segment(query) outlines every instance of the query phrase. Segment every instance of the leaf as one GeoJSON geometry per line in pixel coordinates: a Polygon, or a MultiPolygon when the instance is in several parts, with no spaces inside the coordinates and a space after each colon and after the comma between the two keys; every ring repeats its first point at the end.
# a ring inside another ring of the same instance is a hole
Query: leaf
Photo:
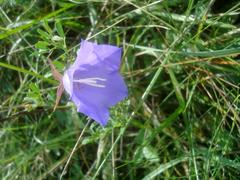
{"type": "Polygon", "coordinates": [[[43,26],[46,31],[50,34],[52,34],[52,30],[48,24],[48,23],[45,18],[43,21],[43,26]]]}
{"type": "Polygon", "coordinates": [[[27,95],[28,96],[23,99],[25,100],[23,101],[32,103],[33,107],[33,108],[37,108],[36,107],[44,105],[44,101],[41,95],[41,92],[38,86],[36,85],[38,84],[30,83],[29,86],[29,90],[27,95]]]}
{"type": "Polygon", "coordinates": [[[44,31],[40,29],[39,29],[36,31],[40,34],[41,38],[45,40],[45,41],[51,39],[51,35],[44,31]]]}
{"type": "Polygon", "coordinates": [[[62,37],[55,35],[52,37],[52,41],[62,41],[64,39],[62,37]]]}
{"type": "Polygon", "coordinates": [[[48,49],[49,44],[47,42],[43,41],[38,41],[35,45],[36,48],[41,49],[46,49],[44,50],[48,49]]]}
{"type": "Polygon", "coordinates": [[[64,31],[62,27],[61,21],[57,21],[55,24],[56,29],[59,36],[63,38],[65,37],[64,31]]]}
{"type": "Polygon", "coordinates": [[[145,158],[151,162],[158,162],[159,160],[158,154],[156,150],[153,148],[149,146],[145,146],[143,149],[143,154],[145,158]]]}

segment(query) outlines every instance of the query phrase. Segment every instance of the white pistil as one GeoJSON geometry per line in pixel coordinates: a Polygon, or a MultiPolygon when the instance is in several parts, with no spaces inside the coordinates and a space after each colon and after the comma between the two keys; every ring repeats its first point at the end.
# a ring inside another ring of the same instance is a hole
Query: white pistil
{"type": "Polygon", "coordinates": [[[102,88],[106,87],[107,86],[98,83],[98,81],[104,81],[105,83],[106,79],[95,77],[97,78],[86,78],[77,80],[73,80],[73,82],[76,82],[89,85],[92,86],[102,88]]]}

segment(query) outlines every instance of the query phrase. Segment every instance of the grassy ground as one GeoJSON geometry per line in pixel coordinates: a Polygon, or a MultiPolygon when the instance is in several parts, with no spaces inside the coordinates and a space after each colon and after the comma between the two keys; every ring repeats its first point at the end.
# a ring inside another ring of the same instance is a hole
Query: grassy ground
{"type": "Polygon", "coordinates": [[[77,150],[71,159],[64,179],[213,179],[239,179],[240,173],[240,97],[239,93],[240,75],[240,17],[240,5],[239,1],[203,0],[120,0],[48,0],[44,1],[32,0],[0,0],[0,120],[0,179],[56,179],[60,177],[64,166],[82,130],[86,129],[77,150]],[[57,85],[52,76],[47,60],[49,55],[61,73],[75,60],[77,48],[81,39],[87,39],[101,43],[107,43],[124,47],[121,71],[128,85],[130,95],[127,99],[111,109],[111,119],[106,128],[103,128],[93,121],[87,128],[87,117],[77,112],[74,105],[69,101],[66,93],[59,107],[53,112],[57,85]]]}

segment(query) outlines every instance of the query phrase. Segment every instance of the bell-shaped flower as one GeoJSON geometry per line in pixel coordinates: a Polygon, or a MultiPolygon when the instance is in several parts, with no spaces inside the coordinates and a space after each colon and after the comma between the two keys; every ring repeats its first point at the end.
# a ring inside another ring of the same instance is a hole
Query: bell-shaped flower
{"type": "MultiPolygon", "coordinates": [[[[80,48],[77,52],[77,57],[74,63],[65,71],[61,82],[69,95],[71,99],[77,107],[77,111],[82,113],[88,116],[99,123],[103,126],[107,124],[109,117],[109,108],[115,105],[126,97],[128,93],[127,88],[122,76],[120,75],[119,70],[121,62],[121,57],[122,49],[115,46],[109,45],[101,45],[83,40],[82,39],[80,48]]],[[[58,91],[63,91],[60,87],[58,91]]],[[[60,92],[58,95],[62,93],[60,92]]]]}

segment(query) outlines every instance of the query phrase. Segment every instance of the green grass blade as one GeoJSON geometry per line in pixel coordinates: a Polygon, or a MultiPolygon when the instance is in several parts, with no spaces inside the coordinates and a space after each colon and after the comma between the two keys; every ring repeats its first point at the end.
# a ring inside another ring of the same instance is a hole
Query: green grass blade
{"type": "Polygon", "coordinates": [[[159,167],[144,177],[143,180],[149,180],[153,179],[158,176],[163,172],[170,168],[174,167],[176,165],[182,162],[184,162],[188,160],[188,157],[182,157],[172,160],[165,164],[160,165],[159,167]]]}
{"type": "Polygon", "coordinates": [[[55,84],[57,83],[57,81],[49,79],[50,78],[45,78],[45,77],[37,73],[21,68],[20,67],[5,63],[1,62],[0,61],[0,66],[6,68],[20,72],[26,74],[28,74],[34,77],[41,79],[50,83],[55,84]]]}

